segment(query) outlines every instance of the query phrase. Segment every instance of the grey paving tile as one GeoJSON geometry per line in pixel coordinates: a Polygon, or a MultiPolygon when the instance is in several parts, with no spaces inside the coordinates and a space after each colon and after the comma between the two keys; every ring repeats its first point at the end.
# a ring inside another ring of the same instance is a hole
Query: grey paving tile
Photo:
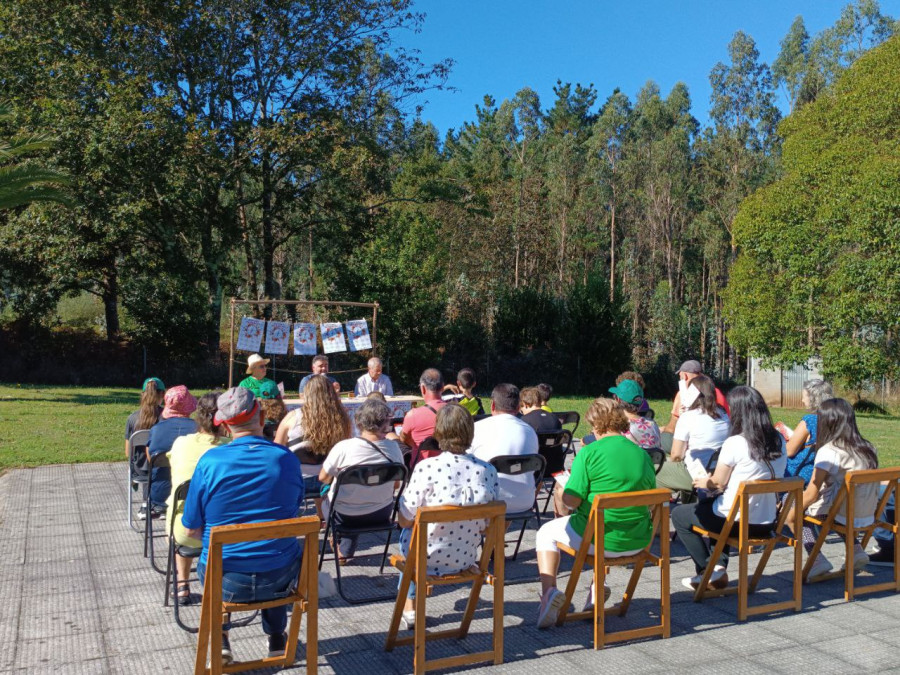
{"type": "Polygon", "coordinates": [[[73,664],[81,664],[87,662],[105,659],[102,634],[94,632],[75,635],[65,635],[26,640],[19,639],[17,648],[15,666],[24,669],[51,668],[63,672],[73,664]]]}

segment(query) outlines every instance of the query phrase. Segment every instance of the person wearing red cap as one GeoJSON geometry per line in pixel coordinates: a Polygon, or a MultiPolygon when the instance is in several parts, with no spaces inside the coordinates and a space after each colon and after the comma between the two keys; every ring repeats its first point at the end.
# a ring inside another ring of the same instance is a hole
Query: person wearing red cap
{"type": "MultiPolygon", "coordinates": [[[[296,517],[303,503],[304,491],[299,460],[288,449],[265,438],[263,434],[264,414],[258,401],[249,389],[235,386],[219,396],[215,423],[227,427],[233,440],[227,444],[209,449],[198,461],[184,505],[182,521],[188,535],[202,540],[203,547],[198,566],[198,577],[204,579],[207,562],[210,528],[222,525],[265,522],[296,517]]],[[[301,544],[295,539],[281,539],[230,545],[223,550],[223,600],[227,602],[260,602],[281,597],[298,577],[301,563],[301,544]]],[[[262,627],[268,638],[268,657],[283,655],[286,643],[287,606],[262,610],[262,627]]],[[[225,664],[233,661],[226,625],[222,637],[222,657],[225,664]]]]}

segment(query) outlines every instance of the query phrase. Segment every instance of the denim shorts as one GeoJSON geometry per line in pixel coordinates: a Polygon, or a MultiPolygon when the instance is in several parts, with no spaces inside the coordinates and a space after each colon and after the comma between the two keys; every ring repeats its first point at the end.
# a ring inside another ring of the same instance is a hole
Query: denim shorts
{"type": "Polygon", "coordinates": [[[304,477],[304,485],[305,495],[308,497],[318,497],[321,493],[323,485],[319,480],[317,476],[304,477]]]}

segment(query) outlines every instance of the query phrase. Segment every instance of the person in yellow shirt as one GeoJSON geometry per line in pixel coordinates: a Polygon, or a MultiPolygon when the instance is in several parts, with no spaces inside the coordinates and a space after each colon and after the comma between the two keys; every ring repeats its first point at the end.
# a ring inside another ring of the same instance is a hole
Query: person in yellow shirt
{"type": "Polygon", "coordinates": [[[554,411],[549,407],[548,402],[551,398],[553,389],[551,385],[545,383],[541,383],[536,386],[541,395],[541,410],[551,414],[554,411]]]}
{"type": "Polygon", "coordinates": [[[220,430],[224,427],[216,427],[213,420],[217,409],[217,401],[219,394],[210,392],[204,395],[199,400],[195,415],[197,429],[196,433],[178,437],[173,444],[169,454],[171,478],[173,488],[167,500],[166,529],[167,533],[172,517],[176,518],[173,531],[176,547],[176,568],[177,572],[176,601],[182,605],[190,604],[191,598],[189,582],[191,558],[181,556],[178,551],[180,547],[201,549],[203,542],[189,537],[181,521],[183,503],[174,504],[173,496],[176,487],[185,481],[191,480],[196,466],[202,455],[212,448],[227,443],[229,439],[220,437],[220,430]]]}
{"type": "Polygon", "coordinates": [[[462,393],[462,397],[457,402],[474,416],[485,414],[484,408],[481,399],[473,394],[473,390],[477,383],[474,370],[470,368],[464,368],[457,373],[457,385],[462,393]]]}

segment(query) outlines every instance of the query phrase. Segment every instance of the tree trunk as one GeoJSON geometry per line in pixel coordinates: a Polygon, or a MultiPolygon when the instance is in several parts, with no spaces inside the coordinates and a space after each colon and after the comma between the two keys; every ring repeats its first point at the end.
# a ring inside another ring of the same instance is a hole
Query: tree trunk
{"type": "Polygon", "coordinates": [[[102,299],[104,307],[107,339],[113,341],[118,339],[120,331],[120,327],[118,309],[118,291],[119,293],[117,273],[114,265],[108,268],[104,281],[102,291],[102,299]]]}
{"type": "Polygon", "coordinates": [[[615,256],[616,234],[616,216],[615,201],[610,203],[610,290],[610,302],[614,302],[615,292],[615,276],[616,260],[615,256]]]}

